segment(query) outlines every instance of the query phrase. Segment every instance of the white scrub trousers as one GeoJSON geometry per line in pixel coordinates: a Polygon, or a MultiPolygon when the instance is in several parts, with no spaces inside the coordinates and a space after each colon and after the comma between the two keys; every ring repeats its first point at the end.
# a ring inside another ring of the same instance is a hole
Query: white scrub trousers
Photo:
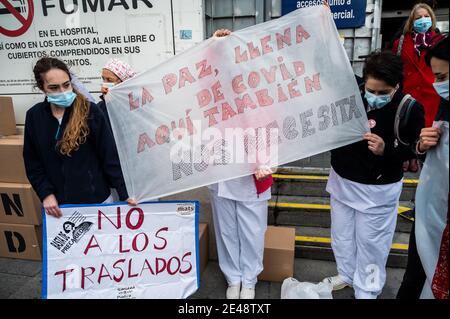
{"type": "Polygon", "coordinates": [[[355,299],[376,299],[381,292],[386,280],[386,265],[391,246],[396,225],[397,215],[397,204],[388,204],[384,207],[379,207],[379,214],[368,213],[356,210],[331,197],[332,241],[332,246],[339,274],[343,280],[354,287],[355,295],[355,299]]]}
{"type": "Polygon", "coordinates": [[[345,282],[353,286],[356,299],[376,299],[383,289],[386,279],[386,265],[394,236],[397,220],[398,202],[402,188],[402,181],[384,185],[370,185],[357,183],[341,177],[331,168],[327,189],[330,194],[331,216],[331,232],[332,246],[339,274],[345,282]]]}
{"type": "Polygon", "coordinates": [[[242,287],[249,288],[254,288],[257,282],[257,277],[263,269],[263,259],[265,232],[267,228],[268,200],[252,201],[239,201],[218,196],[217,190],[210,189],[212,207],[213,211],[214,224],[218,253],[219,265],[226,278],[228,285],[237,285],[242,282],[242,287]]]}

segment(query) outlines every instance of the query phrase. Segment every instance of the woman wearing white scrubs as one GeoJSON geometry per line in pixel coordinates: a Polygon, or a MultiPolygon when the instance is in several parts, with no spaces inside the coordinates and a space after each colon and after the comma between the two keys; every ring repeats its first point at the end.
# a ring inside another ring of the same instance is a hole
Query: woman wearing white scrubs
{"type": "Polygon", "coordinates": [[[267,227],[268,201],[271,197],[272,171],[259,169],[256,174],[214,184],[209,187],[213,212],[214,226],[218,253],[219,265],[228,283],[226,294],[227,299],[254,299],[257,277],[263,269],[264,238],[267,227]]]}
{"type": "Polygon", "coordinates": [[[394,122],[397,109],[404,96],[401,87],[403,79],[403,67],[401,59],[390,52],[373,52],[366,60],[363,72],[365,90],[363,100],[366,108],[370,133],[365,134],[362,141],[336,149],[331,152],[331,170],[326,190],[330,193],[331,215],[332,223],[331,228],[332,246],[337,266],[338,276],[326,278],[323,281],[332,284],[334,290],[340,289],[346,286],[353,286],[356,299],[375,299],[381,292],[386,280],[386,272],[385,268],[396,226],[398,202],[402,188],[403,171],[402,166],[403,161],[413,158],[414,154],[411,145],[418,140],[420,132],[424,125],[423,107],[416,102],[413,106],[406,126],[400,132],[401,140],[409,145],[400,144],[394,135],[394,122]]]}
{"type": "MultiPolygon", "coordinates": [[[[209,185],[213,212],[214,226],[218,253],[219,265],[226,278],[228,285],[226,292],[226,299],[254,299],[257,277],[263,269],[264,238],[267,227],[268,201],[271,197],[271,186],[273,182],[271,169],[267,167],[259,167],[255,174],[209,185]]],[[[230,35],[231,31],[224,29],[215,31],[214,36],[219,37],[230,35]]]]}

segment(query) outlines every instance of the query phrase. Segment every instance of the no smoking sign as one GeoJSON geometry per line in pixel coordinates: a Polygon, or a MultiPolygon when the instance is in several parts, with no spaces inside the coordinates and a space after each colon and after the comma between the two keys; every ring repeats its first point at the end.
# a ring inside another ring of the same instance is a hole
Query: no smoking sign
{"type": "Polygon", "coordinates": [[[32,0],[0,0],[0,34],[10,37],[17,37],[25,33],[29,28],[31,26],[34,14],[34,8],[32,0]]]}

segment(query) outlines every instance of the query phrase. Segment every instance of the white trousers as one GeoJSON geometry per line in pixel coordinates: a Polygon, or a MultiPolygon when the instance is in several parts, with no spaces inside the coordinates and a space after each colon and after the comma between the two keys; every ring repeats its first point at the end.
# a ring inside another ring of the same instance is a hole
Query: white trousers
{"type": "Polygon", "coordinates": [[[267,227],[268,201],[238,201],[225,198],[219,197],[215,191],[210,190],[216,240],[218,253],[219,265],[229,285],[235,285],[241,283],[243,287],[250,288],[254,288],[257,282],[257,277],[263,269],[264,238],[267,227]]]}
{"type": "Polygon", "coordinates": [[[370,213],[356,210],[338,201],[335,197],[331,196],[331,216],[332,224],[331,228],[332,246],[339,274],[347,284],[353,285],[356,299],[376,299],[381,292],[386,280],[386,265],[396,226],[397,216],[398,202],[386,204],[376,208],[377,214],[372,208],[370,213]]]}

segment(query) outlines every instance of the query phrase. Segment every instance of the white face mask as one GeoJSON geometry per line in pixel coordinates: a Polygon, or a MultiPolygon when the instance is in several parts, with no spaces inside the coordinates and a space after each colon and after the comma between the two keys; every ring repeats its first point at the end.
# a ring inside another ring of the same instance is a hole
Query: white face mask
{"type": "Polygon", "coordinates": [[[438,94],[443,98],[447,100],[449,100],[449,80],[447,79],[446,81],[438,82],[433,83],[433,86],[438,94]]]}
{"type": "Polygon", "coordinates": [[[115,86],[117,84],[113,82],[103,82],[102,85],[103,88],[105,88],[109,89],[115,86]]]}

